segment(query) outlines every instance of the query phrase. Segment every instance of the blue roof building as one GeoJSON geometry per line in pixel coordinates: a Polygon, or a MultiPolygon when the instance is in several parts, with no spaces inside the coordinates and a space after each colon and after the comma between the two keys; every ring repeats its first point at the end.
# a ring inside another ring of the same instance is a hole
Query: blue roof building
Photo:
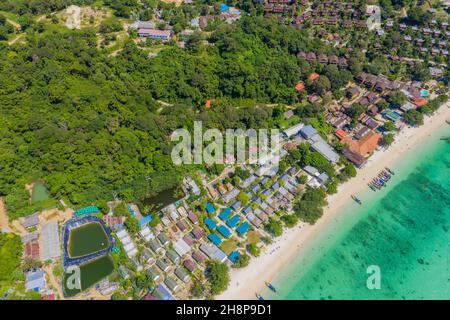
{"type": "Polygon", "coordinates": [[[224,209],[219,215],[219,218],[223,221],[227,220],[231,214],[232,212],[233,211],[229,208],[224,209]]]}
{"type": "Polygon", "coordinates": [[[226,222],[227,226],[231,228],[233,228],[240,222],[240,218],[239,215],[235,214],[237,215],[235,215],[230,219],[226,222]]]}
{"type": "Polygon", "coordinates": [[[206,218],[205,220],[204,218],[204,222],[207,227],[212,230],[215,230],[217,228],[217,224],[210,218],[206,218]]]}
{"type": "Polygon", "coordinates": [[[234,211],[236,211],[241,207],[241,203],[240,201],[236,201],[231,207],[234,211]]]}
{"type": "Polygon", "coordinates": [[[75,216],[79,217],[83,215],[90,214],[94,214],[100,212],[99,208],[95,206],[89,206],[77,210],[76,212],[75,210],[75,216]]]}
{"type": "Polygon", "coordinates": [[[152,217],[151,215],[147,215],[149,216],[145,216],[143,219],[142,218],[139,222],[140,227],[142,228],[146,226],[146,225],[152,221],[152,217]]]}
{"type": "Polygon", "coordinates": [[[263,196],[268,197],[271,193],[272,192],[268,189],[266,189],[260,194],[263,196]]]}
{"type": "Polygon", "coordinates": [[[227,5],[222,3],[220,6],[220,9],[221,13],[225,12],[225,11],[229,10],[230,7],[227,5]]]}
{"type": "Polygon", "coordinates": [[[157,299],[162,300],[175,300],[175,298],[173,297],[165,286],[161,284],[159,284],[155,289],[153,292],[153,295],[157,297],[157,299]]]}
{"type": "Polygon", "coordinates": [[[256,194],[261,188],[259,184],[255,185],[252,189],[252,192],[256,194]]]}
{"type": "Polygon", "coordinates": [[[236,250],[232,252],[228,257],[229,260],[234,264],[236,263],[238,259],[241,255],[238,251],[237,252],[236,250]]]}
{"type": "Polygon", "coordinates": [[[43,270],[40,269],[35,271],[31,271],[26,274],[26,291],[31,291],[40,292],[45,290],[46,288],[45,273],[43,270]]]}
{"type": "Polygon", "coordinates": [[[268,177],[264,177],[261,181],[261,184],[265,185],[267,183],[269,179],[268,177]]]}
{"type": "Polygon", "coordinates": [[[236,232],[240,235],[242,236],[246,234],[248,231],[250,227],[250,225],[246,222],[242,223],[237,229],[236,227],[236,232]]]}
{"type": "Polygon", "coordinates": [[[230,230],[225,226],[222,225],[217,228],[217,232],[218,230],[220,234],[226,238],[229,238],[231,235],[232,234],[230,230]]]}
{"type": "Polygon", "coordinates": [[[214,213],[215,213],[216,209],[215,209],[214,205],[208,202],[206,205],[206,207],[205,207],[207,212],[211,214],[214,213]]]}
{"type": "Polygon", "coordinates": [[[253,210],[251,206],[249,205],[248,205],[243,209],[243,213],[247,215],[248,214],[252,212],[253,210]]]}
{"type": "Polygon", "coordinates": [[[305,125],[300,131],[301,134],[304,138],[309,139],[315,135],[317,134],[317,132],[312,125],[305,125]]]}
{"type": "Polygon", "coordinates": [[[221,239],[217,234],[213,233],[209,235],[208,234],[208,239],[214,244],[217,246],[219,246],[220,245],[222,241],[221,239]]]}

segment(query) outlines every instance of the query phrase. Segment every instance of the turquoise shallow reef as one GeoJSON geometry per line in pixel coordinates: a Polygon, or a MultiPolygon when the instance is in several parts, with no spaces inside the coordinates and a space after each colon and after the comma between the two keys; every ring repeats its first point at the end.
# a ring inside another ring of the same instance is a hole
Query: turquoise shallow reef
{"type": "Polygon", "coordinates": [[[396,174],[386,189],[376,193],[369,190],[364,194],[359,195],[363,200],[363,206],[351,203],[346,207],[341,219],[337,221],[299,257],[276,278],[271,281],[279,291],[275,294],[267,290],[262,293],[266,299],[450,299],[450,143],[439,138],[450,136],[450,125],[429,136],[426,146],[422,145],[413,150],[394,167],[396,174]],[[381,275],[381,289],[367,289],[367,268],[372,265],[379,266],[381,275]]]}

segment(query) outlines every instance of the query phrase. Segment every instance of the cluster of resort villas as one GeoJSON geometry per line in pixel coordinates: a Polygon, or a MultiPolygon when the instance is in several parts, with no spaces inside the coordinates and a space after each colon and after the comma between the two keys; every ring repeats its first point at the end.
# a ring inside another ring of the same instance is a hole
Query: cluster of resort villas
{"type": "MultiPolygon", "coordinates": [[[[61,259],[64,268],[75,265],[81,266],[82,273],[92,272],[82,284],[81,290],[71,291],[62,285],[65,297],[76,295],[94,286],[102,295],[110,295],[119,288],[118,283],[108,281],[108,276],[114,269],[109,255],[124,251],[138,272],[145,271],[157,285],[145,295],[145,299],[174,299],[178,297],[186,297],[192,278],[199,278],[208,259],[213,259],[233,265],[246,250],[245,246],[248,234],[252,232],[257,234],[257,241],[267,235],[263,227],[272,215],[281,210],[287,213],[292,211],[292,200],[303,192],[305,187],[315,188],[326,185],[330,177],[310,165],[300,169],[292,167],[280,173],[273,159],[264,159],[256,165],[241,165],[249,173],[249,177],[237,183],[202,183],[209,199],[201,213],[190,207],[190,197],[200,198],[203,191],[194,180],[188,177],[183,180],[187,196],[159,210],[160,223],[150,226],[152,215],[142,215],[138,205],[131,203],[127,205],[132,218],[138,220],[140,229],[138,236],[132,235],[125,229],[123,217],[115,216],[112,211],[103,217],[97,207],[91,206],[75,211],[73,218],[65,222],[61,232],[57,221],[51,221],[39,227],[39,212],[24,218],[20,221],[30,232],[22,238],[25,248],[23,257],[44,261],[61,259]],[[299,175],[306,175],[306,184],[300,184],[299,175]],[[244,204],[239,200],[242,193],[246,194],[246,200],[244,204]],[[97,263],[103,270],[95,271],[97,263]]],[[[379,145],[382,135],[377,129],[383,121],[390,120],[401,126],[401,112],[426,104],[426,93],[417,82],[408,84],[388,80],[384,77],[362,73],[355,78],[357,83],[348,87],[344,101],[335,108],[329,108],[325,113],[326,120],[336,128],[335,134],[346,146],[342,154],[358,166],[362,166],[368,157],[379,145]],[[377,102],[393,90],[401,90],[408,98],[408,102],[397,111],[378,112],[377,102]],[[366,106],[368,110],[359,117],[357,126],[350,125],[351,120],[345,111],[355,102],[366,106]]],[[[341,157],[316,130],[313,126],[299,123],[283,131],[278,157],[285,157],[289,150],[305,142],[322,155],[332,164],[336,164],[341,157]]],[[[47,288],[45,272],[41,270],[32,270],[27,274],[26,289],[42,293],[48,299],[55,298],[54,293],[47,288]]],[[[121,277],[127,278],[134,272],[121,265],[117,271],[121,277]]],[[[285,117],[292,117],[292,112],[287,111],[285,117]]]]}
{"type": "MultiPolygon", "coordinates": [[[[110,295],[119,288],[118,283],[108,281],[108,276],[114,269],[110,256],[124,250],[137,271],[146,271],[156,285],[144,298],[149,299],[173,299],[177,295],[183,297],[186,293],[192,278],[204,271],[206,260],[212,259],[231,264],[235,264],[246,248],[237,246],[244,243],[248,234],[257,229],[260,236],[265,233],[262,226],[277,210],[292,210],[292,200],[306,187],[299,183],[297,177],[301,172],[293,166],[281,174],[267,162],[256,168],[248,167],[250,177],[240,182],[238,186],[230,186],[225,190],[217,191],[213,185],[206,185],[211,200],[205,205],[203,213],[195,213],[188,203],[189,196],[199,197],[202,191],[195,181],[187,177],[185,183],[189,194],[184,198],[161,209],[159,223],[151,227],[152,215],[142,215],[137,205],[131,203],[127,205],[132,219],[138,219],[140,230],[138,235],[131,235],[124,226],[124,218],[114,215],[112,211],[106,215],[102,215],[96,206],[91,206],[75,211],[72,218],[64,222],[61,229],[57,219],[39,227],[39,213],[23,218],[21,222],[30,232],[22,238],[25,248],[24,257],[44,261],[61,261],[64,269],[74,266],[79,266],[81,270],[81,288],[72,289],[66,286],[63,275],[62,290],[66,298],[77,295],[93,287],[102,295],[110,295]],[[242,192],[247,192],[249,201],[245,205],[235,198],[242,192]]],[[[310,143],[314,149],[322,153],[332,162],[336,162],[339,157],[311,125],[298,124],[283,133],[286,140],[301,139],[310,143]]],[[[48,289],[47,277],[42,269],[30,271],[27,275],[26,288],[40,293],[46,297],[56,298],[54,292],[48,289]]],[[[327,175],[312,167],[305,167],[303,173],[308,176],[307,183],[310,187],[317,187],[324,184],[328,179],[327,175]]],[[[127,278],[134,272],[121,265],[117,271],[121,277],[127,278]]],[[[284,156],[288,153],[283,149],[280,156],[284,156]]]]}
{"type": "MultiPolygon", "coordinates": [[[[241,11],[235,7],[231,7],[223,3],[221,4],[216,4],[215,10],[218,14],[210,15],[205,15],[193,18],[189,23],[191,28],[184,30],[181,34],[181,38],[191,35],[194,31],[194,29],[205,29],[210,21],[215,20],[222,20],[230,24],[241,18],[241,11]]],[[[164,42],[169,41],[174,36],[173,27],[167,24],[164,29],[159,29],[156,27],[157,23],[164,23],[164,20],[145,21],[137,21],[129,26],[134,31],[135,29],[140,39],[149,39],[158,40],[164,42]]],[[[155,15],[160,17],[161,13],[156,9],[155,15]]]]}

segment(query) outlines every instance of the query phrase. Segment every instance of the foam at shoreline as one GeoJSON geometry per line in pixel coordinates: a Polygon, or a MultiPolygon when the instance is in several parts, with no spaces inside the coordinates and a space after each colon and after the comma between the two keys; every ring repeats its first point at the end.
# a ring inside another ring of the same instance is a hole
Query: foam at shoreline
{"type": "MultiPolygon", "coordinates": [[[[322,234],[310,244],[310,250],[306,250],[294,260],[290,266],[284,269],[273,282],[280,291],[275,295],[265,289],[263,293],[266,298],[283,299],[399,299],[406,298],[425,299],[430,298],[441,299],[449,296],[444,290],[443,286],[446,282],[445,272],[439,269],[445,268],[445,243],[446,235],[442,228],[448,223],[448,215],[440,208],[447,199],[443,187],[432,178],[432,172],[438,168],[442,169],[442,157],[448,150],[447,142],[439,141],[441,129],[430,137],[431,142],[423,148],[415,148],[393,167],[396,174],[383,191],[375,193],[370,190],[359,195],[365,204],[361,207],[352,203],[347,206],[333,225],[323,229],[322,234]],[[379,265],[382,272],[384,288],[380,291],[368,290],[365,282],[368,276],[366,270],[369,265],[379,265]],[[429,191],[434,196],[428,201],[423,201],[421,197],[426,196],[429,191]],[[425,280],[435,284],[431,287],[421,287],[425,280]],[[422,278],[419,283],[410,277],[422,278]],[[433,266],[428,268],[423,265],[430,265],[431,261],[433,266]],[[435,255],[431,253],[441,247],[435,255]]],[[[443,127],[448,133],[450,129],[443,127]]]]}

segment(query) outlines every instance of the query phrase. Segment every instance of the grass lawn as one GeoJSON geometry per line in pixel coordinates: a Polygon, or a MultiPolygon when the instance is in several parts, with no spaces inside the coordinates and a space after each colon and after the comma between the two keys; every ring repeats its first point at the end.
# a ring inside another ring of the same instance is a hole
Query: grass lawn
{"type": "Polygon", "coordinates": [[[220,249],[223,251],[228,255],[237,248],[238,244],[237,240],[233,238],[231,238],[225,241],[220,245],[220,249]]]}
{"type": "Polygon", "coordinates": [[[254,230],[248,232],[246,243],[248,244],[253,243],[258,243],[260,242],[262,237],[260,233],[258,231],[254,230]]]}
{"type": "Polygon", "coordinates": [[[280,122],[280,124],[279,124],[281,129],[286,129],[301,122],[299,116],[295,115],[290,118],[291,119],[286,119],[280,122]]]}

